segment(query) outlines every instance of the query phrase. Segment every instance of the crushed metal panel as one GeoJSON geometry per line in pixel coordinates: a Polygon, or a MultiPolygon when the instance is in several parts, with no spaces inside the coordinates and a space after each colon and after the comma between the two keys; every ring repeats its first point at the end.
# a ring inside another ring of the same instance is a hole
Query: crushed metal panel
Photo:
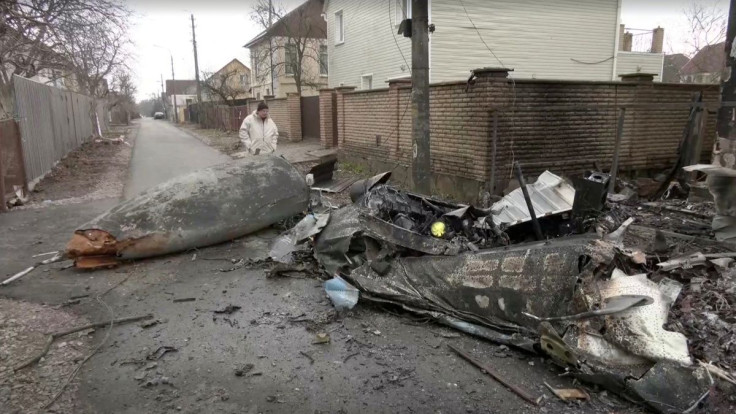
{"type": "Polygon", "coordinates": [[[308,208],[309,190],[302,175],[283,158],[271,156],[250,157],[236,162],[211,167],[180,176],[147,190],[109,210],[78,229],[66,248],[69,257],[97,255],[113,255],[126,259],[150,257],[228,241],[256,231],[299,213],[308,208]]]}
{"type": "Polygon", "coordinates": [[[459,253],[459,246],[445,240],[420,234],[400,227],[392,224],[368,214],[361,212],[361,219],[365,224],[365,233],[370,236],[383,241],[430,255],[454,255],[459,253]]]}
{"type": "Polygon", "coordinates": [[[677,413],[690,412],[703,400],[707,397],[713,384],[713,380],[705,367],[701,366],[696,368],[684,367],[674,363],[662,361],[655,364],[644,376],[637,380],[633,379],[627,381],[626,386],[629,393],[639,398],[660,413],[677,413]]]}
{"type": "Polygon", "coordinates": [[[490,326],[521,326],[536,330],[538,322],[522,313],[526,312],[543,317],[564,315],[568,313],[574,290],[581,271],[581,263],[586,263],[592,254],[591,247],[595,237],[587,235],[561,239],[546,243],[537,242],[450,256],[405,257],[392,261],[390,271],[384,276],[379,276],[367,265],[360,267],[346,277],[362,290],[374,295],[424,309],[440,310],[463,319],[478,321],[490,326]]]}
{"type": "MultiPolygon", "coordinates": [[[[536,216],[541,217],[572,211],[575,195],[575,189],[564,179],[546,170],[535,183],[527,186],[536,216]]],[[[521,188],[513,191],[491,206],[494,224],[499,225],[513,225],[523,223],[531,220],[521,188]]]]}

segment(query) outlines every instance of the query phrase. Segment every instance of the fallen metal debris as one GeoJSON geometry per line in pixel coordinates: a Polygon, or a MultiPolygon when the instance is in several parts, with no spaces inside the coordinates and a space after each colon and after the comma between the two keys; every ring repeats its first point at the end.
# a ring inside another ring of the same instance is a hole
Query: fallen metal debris
{"type": "Polygon", "coordinates": [[[231,163],[208,168],[178,177],[145,191],[137,196],[122,203],[79,228],[67,245],[66,255],[76,259],[93,256],[102,256],[123,259],[134,259],[166,254],[218,243],[238,238],[290,217],[306,209],[309,198],[309,191],[304,179],[296,169],[283,158],[271,156],[249,158],[231,163]]]}
{"type": "MultiPolygon", "coordinates": [[[[575,189],[562,178],[546,170],[534,184],[526,185],[537,217],[543,217],[572,211],[575,195],[575,189]]],[[[501,200],[493,204],[491,211],[493,215],[493,220],[496,225],[514,225],[527,222],[531,220],[524,198],[522,189],[518,188],[510,193],[501,200]]]]}
{"type": "Polygon", "coordinates": [[[448,344],[448,347],[457,354],[483,371],[494,379],[529,403],[535,406],[539,406],[539,402],[542,397],[535,398],[530,395],[524,390],[502,378],[502,376],[489,366],[476,360],[467,353],[453,346],[448,344]]]}

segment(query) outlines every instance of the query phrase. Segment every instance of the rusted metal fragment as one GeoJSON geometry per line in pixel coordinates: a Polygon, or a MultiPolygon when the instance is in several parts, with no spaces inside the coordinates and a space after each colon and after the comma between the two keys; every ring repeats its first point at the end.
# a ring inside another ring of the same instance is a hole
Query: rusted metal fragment
{"type": "Polygon", "coordinates": [[[84,256],[109,256],[127,259],[150,257],[228,241],[262,229],[305,210],[308,204],[309,190],[304,179],[296,169],[281,157],[263,156],[250,158],[201,170],[175,178],[150,189],[120,204],[79,228],[67,245],[67,255],[72,258],[84,256]]]}
{"type": "Polygon", "coordinates": [[[113,256],[83,256],[75,259],[75,267],[82,269],[91,269],[108,268],[117,266],[121,262],[113,256]]]}

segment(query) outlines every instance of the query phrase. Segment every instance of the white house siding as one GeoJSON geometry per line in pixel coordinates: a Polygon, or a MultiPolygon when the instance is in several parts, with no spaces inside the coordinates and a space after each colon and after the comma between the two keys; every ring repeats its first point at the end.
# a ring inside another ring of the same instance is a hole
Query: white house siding
{"type": "Polygon", "coordinates": [[[660,75],[653,79],[657,82],[662,82],[661,77],[663,68],[664,54],[632,52],[622,52],[620,51],[618,55],[617,71],[617,75],[635,73],[639,72],[644,73],[652,73],[660,75]]]}
{"type": "Polygon", "coordinates": [[[328,34],[329,87],[355,86],[360,89],[363,75],[372,75],[372,88],[387,87],[385,81],[390,78],[409,76],[411,63],[411,46],[410,39],[397,34],[398,29],[394,24],[396,4],[396,0],[377,0],[367,1],[345,0],[327,0],[326,14],[328,34]],[[335,13],[342,10],[345,28],[343,44],[335,44],[335,13]]]}
{"type": "MultiPolygon", "coordinates": [[[[512,76],[520,78],[595,80],[612,80],[617,25],[620,0],[462,0],[470,17],[485,41],[505,67],[514,69],[512,76]]],[[[502,65],[483,44],[464,11],[460,0],[431,0],[431,19],[437,28],[431,39],[431,50],[432,82],[462,79],[468,76],[471,69],[482,67],[498,67],[502,65]]]]}

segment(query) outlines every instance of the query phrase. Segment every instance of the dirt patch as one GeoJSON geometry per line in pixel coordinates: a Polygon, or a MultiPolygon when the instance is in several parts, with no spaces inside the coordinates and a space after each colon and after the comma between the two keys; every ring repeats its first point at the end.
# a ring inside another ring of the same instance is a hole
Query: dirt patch
{"type": "Polygon", "coordinates": [[[242,151],[240,140],[237,132],[217,130],[218,129],[200,129],[196,124],[180,124],[179,127],[186,130],[206,144],[228,155],[230,155],[242,151]]]}
{"type": "Polygon", "coordinates": [[[129,164],[135,139],[135,125],[112,127],[111,131],[104,134],[104,138],[85,143],[63,159],[39,182],[31,193],[28,202],[19,208],[36,208],[54,205],[71,204],[121,196],[127,176],[129,164]],[[124,137],[125,142],[114,141],[114,139],[124,137]]]}
{"type": "MultiPolygon", "coordinates": [[[[60,338],[52,344],[48,354],[37,363],[16,372],[12,369],[44,348],[47,333],[86,324],[86,320],[61,309],[29,303],[0,299],[0,406],[5,413],[19,413],[40,412],[62,388],[78,364],[91,352],[90,339],[85,331],[60,338]]],[[[79,380],[73,379],[62,394],[50,408],[56,412],[86,412],[76,397],[79,380]]]]}

